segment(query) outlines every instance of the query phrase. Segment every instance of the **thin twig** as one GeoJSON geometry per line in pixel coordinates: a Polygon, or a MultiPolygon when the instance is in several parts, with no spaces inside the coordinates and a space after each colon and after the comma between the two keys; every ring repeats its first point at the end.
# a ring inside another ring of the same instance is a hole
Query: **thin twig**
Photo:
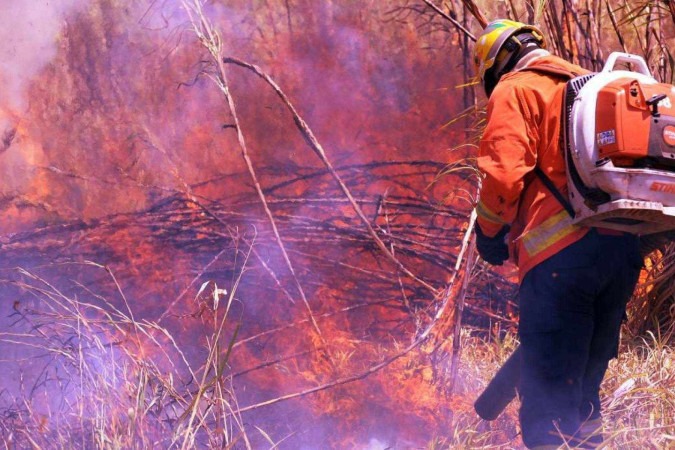
{"type": "Polygon", "coordinates": [[[605,0],[606,8],[613,28],[616,34],[623,51],[625,52],[627,51],[623,36],[619,29],[617,21],[614,12],[611,7],[608,0],[605,0]]]}
{"type": "Polygon", "coordinates": [[[451,22],[457,29],[463,33],[473,41],[476,42],[476,37],[460,23],[452,17],[446,13],[431,1],[429,0],[423,0],[425,4],[426,4],[442,17],[447,20],[451,22]]]}
{"type": "Polygon", "coordinates": [[[466,296],[468,289],[475,260],[475,239],[472,239],[470,243],[464,271],[464,277],[461,291],[455,303],[454,326],[453,334],[452,353],[450,373],[450,382],[449,391],[450,395],[454,391],[455,383],[457,377],[462,349],[461,344],[461,329],[466,296]]]}

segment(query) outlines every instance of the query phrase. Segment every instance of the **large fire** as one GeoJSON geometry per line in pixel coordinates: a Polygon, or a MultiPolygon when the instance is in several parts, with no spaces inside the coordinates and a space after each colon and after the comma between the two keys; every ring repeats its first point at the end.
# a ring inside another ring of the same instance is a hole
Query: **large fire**
{"type": "MultiPolygon", "coordinates": [[[[461,53],[448,45],[446,32],[431,32],[394,11],[397,2],[230,1],[206,3],[203,11],[223,39],[224,54],[253,62],[274,77],[321,142],[335,170],[332,174],[308,147],[284,105],[265,82],[242,68],[228,65],[228,88],[237,109],[240,130],[223,94],[205,72],[209,55],[196,39],[181,1],[61,0],[42,10],[3,6],[0,123],[0,206],[4,220],[0,224],[0,351],[7,376],[0,381],[0,409],[5,417],[0,433],[4,442],[44,446],[76,438],[74,446],[218,446],[226,444],[290,448],[376,448],[424,445],[456,425],[459,412],[471,409],[471,381],[450,378],[450,343],[455,306],[451,297],[441,318],[435,318],[450,280],[456,280],[450,297],[460,292],[464,268],[454,269],[468,223],[475,183],[470,170],[457,165],[439,177],[449,163],[460,164],[467,154],[462,120],[449,128],[441,126],[467,107],[455,86],[464,82],[461,53]],[[345,183],[398,266],[382,252],[335,181],[335,173],[345,183]],[[246,169],[236,132],[245,136],[256,178],[246,169]],[[258,181],[278,233],[274,233],[254,184],[258,181]],[[433,322],[432,339],[412,345],[433,322]]],[[[465,293],[478,304],[503,296],[493,292],[510,288],[509,279],[479,272],[484,281],[465,293]]]]}

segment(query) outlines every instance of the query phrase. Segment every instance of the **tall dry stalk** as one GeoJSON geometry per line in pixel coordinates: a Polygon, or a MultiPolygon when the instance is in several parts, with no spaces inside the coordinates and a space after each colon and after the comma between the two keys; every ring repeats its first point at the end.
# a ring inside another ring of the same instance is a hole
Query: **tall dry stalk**
{"type": "Polygon", "coordinates": [[[223,41],[203,12],[201,0],[194,0],[190,3],[186,0],[183,4],[188,15],[194,32],[202,46],[209,52],[215,70],[208,75],[222,92],[226,100],[235,125],[239,147],[243,158],[271,227],[287,268],[291,275],[297,290],[305,307],[312,326],[328,357],[329,361],[333,364],[329,351],[329,347],[319,327],[304,289],[298,278],[293,264],[290,258],[274,217],[272,213],[256,172],[239,119],[236,106],[231,93],[223,60],[224,56],[223,41]]]}

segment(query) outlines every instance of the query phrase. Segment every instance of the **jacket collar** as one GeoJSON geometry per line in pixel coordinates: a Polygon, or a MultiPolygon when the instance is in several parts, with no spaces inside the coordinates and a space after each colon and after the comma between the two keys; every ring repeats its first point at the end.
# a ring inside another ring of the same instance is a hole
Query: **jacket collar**
{"type": "Polygon", "coordinates": [[[526,55],[516,64],[512,70],[514,72],[522,70],[528,67],[532,63],[537,60],[543,57],[550,56],[550,52],[544,49],[538,49],[531,52],[526,55]]]}

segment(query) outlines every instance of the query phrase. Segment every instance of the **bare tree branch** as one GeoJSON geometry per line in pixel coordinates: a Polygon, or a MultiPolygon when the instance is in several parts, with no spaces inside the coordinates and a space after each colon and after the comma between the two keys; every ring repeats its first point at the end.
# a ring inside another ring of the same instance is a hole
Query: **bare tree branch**
{"type": "Polygon", "coordinates": [[[462,2],[465,6],[478,21],[482,28],[484,28],[488,25],[488,21],[485,16],[482,12],[477,4],[472,0],[462,0],[462,2]]]}
{"type": "Polygon", "coordinates": [[[250,70],[268,83],[282,100],[291,113],[296,124],[309,146],[321,160],[337,183],[343,193],[348,199],[353,209],[367,230],[369,234],[378,247],[390,261],[394,263],[399,270],[434,294],[438,293],[439,290],[420,278],[412,272],[397,258],[393,255],[387,246],[378,235],[338,173],[334,169],[323,148],[316,138],[311,130],[299,114],[288,98],[273,79],[265,73],[257,66],[228,56],[221,61],[225,64],[234,64],[250,70]]]}
{"type": "Polygon", "coordinates": [[[468,30],[461,24],[456,20],[446,13],[431,1],[429,0],[423,0],[425,4],[426,4],[442,17],[447,20],[451,22],[458,30],[462,32],[472,40],[472,41],[476,42],[476,37],[468,30]]]}

